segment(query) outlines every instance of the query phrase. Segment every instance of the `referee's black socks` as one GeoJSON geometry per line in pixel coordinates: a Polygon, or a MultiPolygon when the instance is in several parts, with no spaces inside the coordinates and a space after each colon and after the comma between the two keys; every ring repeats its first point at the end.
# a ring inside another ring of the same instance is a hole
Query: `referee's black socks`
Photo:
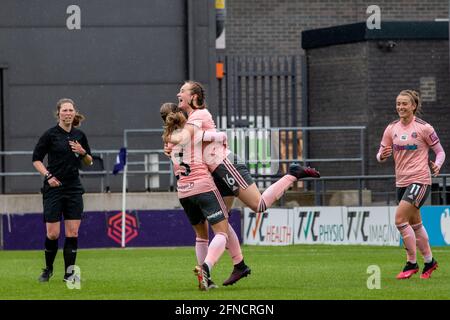
{"type": "Polygon", "coordinates": [[[53,269],[53,265],[58,249],[58,239],[52,240],[47,237],[46,236],[45,245],[45,253],[46,267],[52,271],[53,269]]]}
{"type": "Polygon", "coordinates": [[[74,270],[72,268],[71,272],[69,272],[68,271],[69,266],[74,266],[75,264],[78,245],[78,238],[76,237],[67,237],[65,238],[64,247],[64,251],[63,256],[64,254],[65,272],[67,274],[73,274],[74,270]]]}

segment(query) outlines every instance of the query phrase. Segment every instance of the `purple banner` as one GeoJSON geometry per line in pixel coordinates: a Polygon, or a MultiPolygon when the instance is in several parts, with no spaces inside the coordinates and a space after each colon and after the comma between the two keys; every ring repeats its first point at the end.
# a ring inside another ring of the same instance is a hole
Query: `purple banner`
{"type": "MultiPolygon", "coordinates": [[[[195,234],[183,210],[139,210],[127,212],[126,218],[126,247],[180,246],[193,246],[195,242],[195,234]]],[[[46,231],[42,214],[10,214],[2,215],[3,223],[3,249],[8,250],[43,250],[46,231]]],[[[108,212],[86,212],[79,230],[79,248],[94,248],[121,247],[121,235],[122,215],[118,210],[108,212]]],[[[233,209],[229,220],[241,242],[241,217],[240,210],[233,209]]],[[[59,243],[61,249],[64,241],[64,223],[61,223],[61,231],[59,243]]]]}

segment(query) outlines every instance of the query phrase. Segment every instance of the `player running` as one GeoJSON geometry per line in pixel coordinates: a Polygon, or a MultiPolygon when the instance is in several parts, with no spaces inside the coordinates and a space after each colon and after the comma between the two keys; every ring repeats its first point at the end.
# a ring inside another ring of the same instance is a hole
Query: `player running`
{"type": "Polygon", "coordinates": [[[388,125],[384,132],[377,158],[378,162],[383,162],[393,154],[395,164],[395,168],[398,206],[396,212],[395,223],[401,235],[407,254],[407,262],[402,271],[397,275],[397,279],[407,279],[420,270],[416,260],[416,244],[423,256],[425,264],[420,277],[424,279],[430,278],[432,273],[438,266],[437,261],[433,258],[426,229],[423,225],[420,213],[420,208],[428,197],[431,183],[430,168],[433,176],[437,176],[445,159],[445,153],[434,129],[430,124],[415,116],[421,112],[421,103],[419,94],[412,90],[402,90],[396,99],[396,108],[399,118],[388,125]],[[435,162],[429,161],[428,154],[430,147],[436,155],[435,162]]]}

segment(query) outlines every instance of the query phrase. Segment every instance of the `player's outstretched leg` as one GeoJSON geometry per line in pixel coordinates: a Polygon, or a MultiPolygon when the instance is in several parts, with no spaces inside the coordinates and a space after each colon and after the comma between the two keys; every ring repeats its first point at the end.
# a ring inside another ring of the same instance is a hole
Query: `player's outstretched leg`
{"type": "MultiPolygon", "coordinates": [[[[265,212],[276,200],[280,199],[283,194],[298,180],[307,177],[320,178],[320,173],[316,170],[314,168],[304,167],[296,163],[292,163],[289,167],[288,173],[267,188],[262,194],[256,207],[249,205],[249,200],[251,203],[251,199],[243,199],[240,195],[240,199],[245,203],[251,208],[257,212],[265,212]]],[[[252,185],[251,187],[257,188],[252,185]]]]}
{"type": "Polygon", "coordinates": [[[297,163],[292,163],[289,167],[288,173],[298,179],[307,178],[305,177],[319,178],[321,173],[314,168],[306,167],[304,167],[297,163]]]}

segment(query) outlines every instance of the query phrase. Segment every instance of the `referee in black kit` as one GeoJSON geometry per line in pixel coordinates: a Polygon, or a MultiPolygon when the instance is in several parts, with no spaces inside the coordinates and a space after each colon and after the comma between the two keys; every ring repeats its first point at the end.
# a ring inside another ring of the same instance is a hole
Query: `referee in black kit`
{"type": "Polygon", "coordinates": [[[79,178],[79,168],[82,162],[86,165],[92,165],[92,156],[86,135],[80,130],[75,128],[85,119],[83,115],[79,114],[72,99],[63,98],[57,102],[56,116],[59,123],[45,132],[40,138],[34,149],[32,159],[34,167],[41,175],[45,177],[43,186],[41,190],[43,197],[43,212],[46,225],[45,256],[46,266],[39,278],[39,282],[47,282],[53,274],[53,265],[58,249],[58,240],[60,233],[60,222],[63,214],[65,227],[64,258],[65,268],[64,281],[72,282],[79,279],[74,279],[74,268],[78,244],[78,231],[81,221],[83,210],[83,201],[82,196],[84,189],[79,178]],[[48,168],[43,163],[43,159],[48,154],[48,168]]]}

